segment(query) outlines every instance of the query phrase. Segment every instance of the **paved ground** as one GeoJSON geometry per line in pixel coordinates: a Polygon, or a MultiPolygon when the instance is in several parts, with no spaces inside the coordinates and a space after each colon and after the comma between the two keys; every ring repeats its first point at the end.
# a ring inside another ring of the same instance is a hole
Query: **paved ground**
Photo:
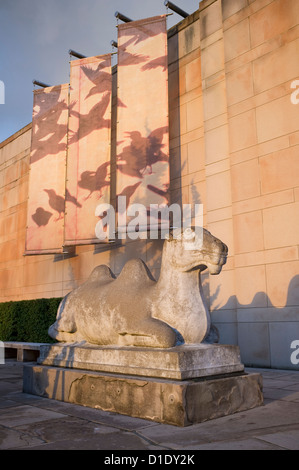
{"type": "Polygon", "coordinates": [[[255,409],[184,428],[161,424],[70,404],[50,400],[22,393],[22,364],[12,360],[7,360],[5,365],[0,365],[0,449],[61,450],[81,450],[96,449],[121,451],[140,450],[156,451],[203,450],[299,450],[299,371],[291,371],[260,369],[247,369],[248,372],[257,371],[262,373],[264,381],[264,406],[255,409]]]}

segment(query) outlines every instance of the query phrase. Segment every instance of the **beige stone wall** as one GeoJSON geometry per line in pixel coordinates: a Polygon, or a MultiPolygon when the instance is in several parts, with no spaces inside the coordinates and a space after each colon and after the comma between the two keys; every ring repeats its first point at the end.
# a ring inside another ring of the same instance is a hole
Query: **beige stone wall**
{"type": "MultiPolygon", "coordinates": [[[[245,363],[264,366],[292,368],[290,343],[299,338],[299,262],[298,255],[299,233],[299,106],[291,103],[292,82],[299,79],[299,0],[202,0],[199,10],[169,31],[169,94],[171,203],[202,203],[204,207],[204,225],[229,246],[228,262],[219,276],[210,277],[204,273],[204,292],[212,314],[212,319],[219,329],[221,343],[240,344],[242,358],[245,363]]],[[[77,247],[75,256],[61,255],[24,257],[28,171],[31,129],[30,125],[0,145],[0,301],[62,296],[84,281],[96,265],[107,264],[118,275],[127,259],[140,256],[149,266],[155,277],[159,277],[161,241],[129,241],[120,246],[93,246],[77,247]]],[[[116,116],[114,110],[112,136],[112,182],[115,172],[115,144],[116,116]]],[[[114,106],[116,98],[117,75],[114,71],[114,106]]],[[[112,195],[116,192],[113,182],[112,195]]]]}
{"type": "Polygon", "coordinates": [[[29,155],[31,140],[31,125],[30,124],[0,145],[0,301],[21,298],[24,294],[24,282],[23,273],[24,259],[23,257],[27,211],[29,155]]]}
{"type": "MultiPolygon", "coordinates": [[[[207,164],[213,156],[218,175],[213,175],[213,182],[221,185],[223,199],[212,198],[212,206],[207,200],[208,217],[208,226],[219,236],[227,239],[232,257],[222,277],[211,279],[211,295],[216,297],[212,302],[213,318],[222,333],[222,340],[240,344],[244,361],[258,365],[280,367],[290,366],[290,343],[299,337],[299,262],[298,258],[299,224],[298,188],[299,184],[299,106],[291,103],[292,82],[299,78],[299,2],[294,0],[218,0],[214,2],[203,1],[201,8],[207,5],[206,14],[213,28],[201,29],[202,41],[207,47],[202,46],[203,78],[206,82],[207,101],[209,105],[208,123],[212,123],[213,138],[218,150],[206,148],[207,164]],[[219,156],[219,143],[223,143],[223,151],[219,156]],[[211,95],[217,99],[211,104],[208,100],[211,95]]],[[[201,25],[204,18],[201,14],[201,25]]]]}

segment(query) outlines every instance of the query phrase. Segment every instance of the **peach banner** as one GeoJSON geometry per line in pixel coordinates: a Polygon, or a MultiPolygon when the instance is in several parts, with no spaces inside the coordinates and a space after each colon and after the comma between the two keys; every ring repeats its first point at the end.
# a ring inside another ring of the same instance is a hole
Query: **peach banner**
{"type": "Polygon", "coordinates": [[[62,251],[63,241],[63,229],[65,206],[65,173],[67,142],[68,102],[69,84],[39,89],[34,91],[31,152],[30,161],[29,190],[25,254],[58,253],[62,251]]]}
{"type": "Polygon", "coordinates": [[[111,101],[112,87],[111,54],[98,56],[71,61],[68,147],[67,164],[66,197],[65,230],[65,245],[75,245],[101,242],[95,234],[95,228],[99,219],[95,215],[96,207],[100,204],[110,202],[110,183],[111,121],[111,101]]]}
{"type": "Polygon", "coordinates": [[[118,101],[117,152],[117,195],[127,196],[126,205],[138,203],[147,207],[151,204],[169,204],[169,140],[168,117],[168,71],[166,15],[143,20],[120,24],[118,28],[118,101]]]}

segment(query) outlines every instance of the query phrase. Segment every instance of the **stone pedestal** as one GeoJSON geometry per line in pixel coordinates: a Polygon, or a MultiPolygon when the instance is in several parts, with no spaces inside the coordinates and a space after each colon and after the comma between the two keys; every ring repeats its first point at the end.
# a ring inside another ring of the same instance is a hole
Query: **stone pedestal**
{"type": "Polygon", "coordinates": [[[88,344],[70,344],[42,345],[40,349],[39,364],[88,370],[148,377],[167,378],[181,380],[244,371],[244,367],[240,361],[239,347],[230,345],[206,344],[177,346],[169,349],[130,347],[97,346],[88,344]]]}
{"type": "Polygon", "coordinates": [[[169,349],[98,347],[91,345],[58,344],[42,346],[38,365],[24,365],[23,391],[24,392],[108,411],[174,425],[185,426],[253,408],[263,403],[261,374],[245,374],[240,359],[238,347],[234,346],[201,344],[197,345],[184,345],[169,349]]]}

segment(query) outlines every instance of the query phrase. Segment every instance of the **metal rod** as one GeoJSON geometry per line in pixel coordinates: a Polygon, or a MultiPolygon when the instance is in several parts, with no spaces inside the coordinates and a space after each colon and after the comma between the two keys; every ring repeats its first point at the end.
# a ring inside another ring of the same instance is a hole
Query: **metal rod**
{"type": "Polygon", "coordinates": [[[114,40],[111,40],[110,44],[112,44],[110,45],[116,48],[118,47],[118,43],[114,40]]]}
{"type": "Polygon", "coordinates": [[[81,54],[71,49],[70,48],[68,52],[69,54],[70,55],[76,57],[79,59],[82,59],[88,57],[86,56],[81,54]]]}
{"type": "Polygon", "coordinates": [[[175,5],[171,2],[167,0],[165,0],[164,3],[164,5],[172,10],[181,16],[185,18],[189,16],[189,14],[184,11],[180,8],[175,5]]]}
{"type": "Polygon", "coordinates": [[[32,81],[33,84],[44,88],[48,87],[52,86],[47,84],[46,84],[42,82],[35,80],[32,81]]]}
{"type": "Polygon", "coordinates": [[[127,17],[121,13],[117,11],[115,13],[115,17],[120,20],[127,23],[128,22],[132,22],[133,20],[127,17]]]}

